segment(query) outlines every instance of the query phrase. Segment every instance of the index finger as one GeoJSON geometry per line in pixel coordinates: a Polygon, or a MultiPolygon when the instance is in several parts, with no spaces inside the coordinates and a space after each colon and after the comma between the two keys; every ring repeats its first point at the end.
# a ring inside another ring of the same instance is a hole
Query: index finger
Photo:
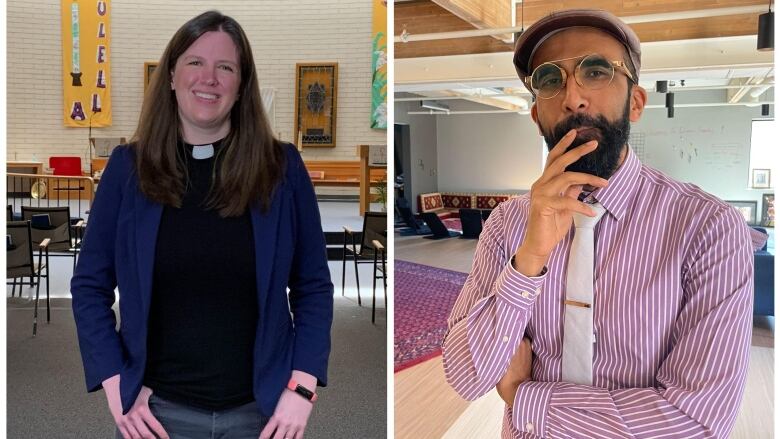
{"type": "Polygon", "coordinates": [[[551,149],[548,155],[546,164],[545,169],[551,165],[556,159],[565,153],[568,147],[572,144],[576,137],[577,129],[572,129],[564,135],[562,139],[551,149]]]}

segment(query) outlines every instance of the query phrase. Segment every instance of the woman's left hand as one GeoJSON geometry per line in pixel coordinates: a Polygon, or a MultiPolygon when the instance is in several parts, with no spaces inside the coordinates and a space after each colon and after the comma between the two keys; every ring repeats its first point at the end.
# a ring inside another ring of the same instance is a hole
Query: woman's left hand
{"type": "Polygon", "coordinates": [[[260,434],[259,439],[302,439],[313,404],[305,399],[301,396],[285,388],[282,394],[273,415],[260,434]]]}
{"type": "MultiPolygon", "coordinates": [[[[274,414],[261,432],[259,439],[302,439],[313,405],[313,403],[289,389],[285,389],[282,393],[275,409],[274,414]]],[[[316,388],[317,378],[307,373],[293,369],[292,374],[292,378],[308,389],[314,390],[316,388]]]]}

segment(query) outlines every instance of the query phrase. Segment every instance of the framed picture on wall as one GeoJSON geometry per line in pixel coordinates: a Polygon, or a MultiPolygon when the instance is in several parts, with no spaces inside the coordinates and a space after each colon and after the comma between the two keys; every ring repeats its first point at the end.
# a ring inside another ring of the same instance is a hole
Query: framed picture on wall
{"type": "Polygon", "coordinates": [[[149,85],[152,75],[156,68],[159,62],[144,62],[144,93],[149,85]]]}
{"type": "Polygon", "coordinates": [[[752,188],[769,188],[771,183],[770,179],[771,173],[770,169],[752,169],[752,188]]]}
{"type": "Polygon", "coordinates": [[[724,201],[737,209],[749,225],[757,225],[757,201],[724,201]]]}
{"type": "Polygon", "coordinates": [[[296,63],[296,71],[293,140],[300,147],[336,147],[336,124],[338,69],[338,63],[332,62],[324,63],[296,63]]]}
{"type": "Polygon", "coordinates": [[[763,194],[762,199],[762,207],[761,226],[770,227],[774,227],[774,194],[773,193],[769,194],[763,194]]]}

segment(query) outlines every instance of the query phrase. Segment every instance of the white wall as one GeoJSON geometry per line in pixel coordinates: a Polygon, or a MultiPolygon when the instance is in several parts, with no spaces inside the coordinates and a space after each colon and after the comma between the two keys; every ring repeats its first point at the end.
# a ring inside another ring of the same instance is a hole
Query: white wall
{"type": "Polygon", "coordinates": [[[405,190],[411,194],[411,207],[413,211],[417,212],[417,196],[422,193],[436,192],[440,190],[439,177],[437,126],[437,116],[417,115],[408,115],[408,111],[418,109],[420,105],[416,102],[395,102],[395,124],[407,124],[410,128],[411,152],[410,156],[411,169],[403,171],[411,175],[405,190]]]}
{"type": "MultiPolygon", "coordinates": [[[[760,214],[762,194],[774,192],[770,190],[749,189],[750,173],[751,120],[762,118],[760,107],[731,106],[727,107],[707,107],[675,108],[675,118],[667,118],[666,109],[646,109],[641,120],[632,127],[632,133],[644,135],[644,163],[659,170],[676,179],[696,184],[704,190],[724,200],[755,200],[760,214]]],[[[679,104],[695,100],[707,102],[714,102],[724,99],[724,91],[706,93],[688,92],[675,94],[675,103],[679,104]]],[[[654,104],[663,103],[663,95],[651,93],[650,102],[654,104]]]]}
{"type": "Polygon", "coordinates": [[[543,140],[529,115],[508,114],[495,114],[442,115],[437,117],[439,177],[438,181],[439,191],[446,192],[516,192],[529,190],[533,182],[540,176],[543,169],[543,140]]]}
{"type": "MultiPolygon", "coordinates": [[[[386,144],[386,131],[370,129],[371,75],[371,32],[372,4],[365,0],[268,0],[253,2],[240,1],[124,0],[111,2],[111,89],[113,112],[113,127],[93,129],[93,137],[131,137],[137,123],[143,93],[143,62],[158,60],[171,36],[187,20],[206,10],[216,9],[235,18],[247,33],[253,49],[261,86],[276,89],[276,132],[289,142],[292,136],[295,69],[295,62],[334,61],[339,63],[337,123],[337,146],[333,148],[307,148],[303,153],[305,160],[358,160],[357,144],[386,144]]],[[[87,158],[87,128],[65,128],[62,122],[61,25],[59,0],[43,0],[33,3],[17,0],[9,0],[7,6],[7,160],[47,160],[50,155],[80,155],[87,158]]]]}
{"type": "MultiPolygon", "coordinates": [[[[708,107],[676,108],[675,118],[667,119],[666,109],[646,109],[641,120],[632,125],[632,138],[644,136],[644,145],[633,144],[643,162],[679,180],[693,183],[724,200],[755,200],[760,214],[762,194],[774,191],[749,189],[749,169],[751,121],[760,118],[760,107],[731,106],[727,107],[708,107]]],[[[436,119],[438,175],[438,190],[444,192],[504,191],[525,190],[541,175],[543,159],[543,141],[530,117],[516,114],[471,114],[467,115],[415,116],[436,119]]],[[[674,96],[677,104],[692,102],[715,102],[724,100],[724,91],[679,92],[674,96]]],[[[649,104],[664,104],[664,95],[651,93],[649,104]]],[[[473,104],[450,104],[451,109],[477,109],[473,104]]],[[[773,176],[772,181],[780,181],[780,176],[773,176]]],[[[771,92],[766,98],[772,100],[771,92]]]]}

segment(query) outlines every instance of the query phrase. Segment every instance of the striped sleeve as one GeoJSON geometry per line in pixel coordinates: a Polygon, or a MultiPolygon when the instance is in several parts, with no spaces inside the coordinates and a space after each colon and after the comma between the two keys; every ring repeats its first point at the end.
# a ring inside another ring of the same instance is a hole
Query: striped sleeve
{"type": "Polygon", "coordinates": [[[657,387],[653,388],[630,388],[611,390],[562,382],[554,383],[525,382],[517,389],[511,423],[519,430],[554,438],[727,438],[734,424],[744,389],[748,363],[752,320],[752,298],[753,276],[751,241],[743,220],[736,211],[725,209],[713,216],[692,245],[688,259],[690,263],[683,268],[685,298],[671,337],[671,350],[656,374],[657,387]]]}
{"type": "Polygon", "coordinates": [[[443,362],[448,383],[465,399],[474,400],[491,390],[506,372],[511,357],[521,342],[535,301],[541,291],[540,286],[545,276],[530,278],[516,272],[509,261],[512,255],[507,252],[503,241],[504,225],[503,203],[491,215],[480,237],[471,272],[454,306],[448,322],[449,330],[445,337],[443,345],[443,362]]]}

